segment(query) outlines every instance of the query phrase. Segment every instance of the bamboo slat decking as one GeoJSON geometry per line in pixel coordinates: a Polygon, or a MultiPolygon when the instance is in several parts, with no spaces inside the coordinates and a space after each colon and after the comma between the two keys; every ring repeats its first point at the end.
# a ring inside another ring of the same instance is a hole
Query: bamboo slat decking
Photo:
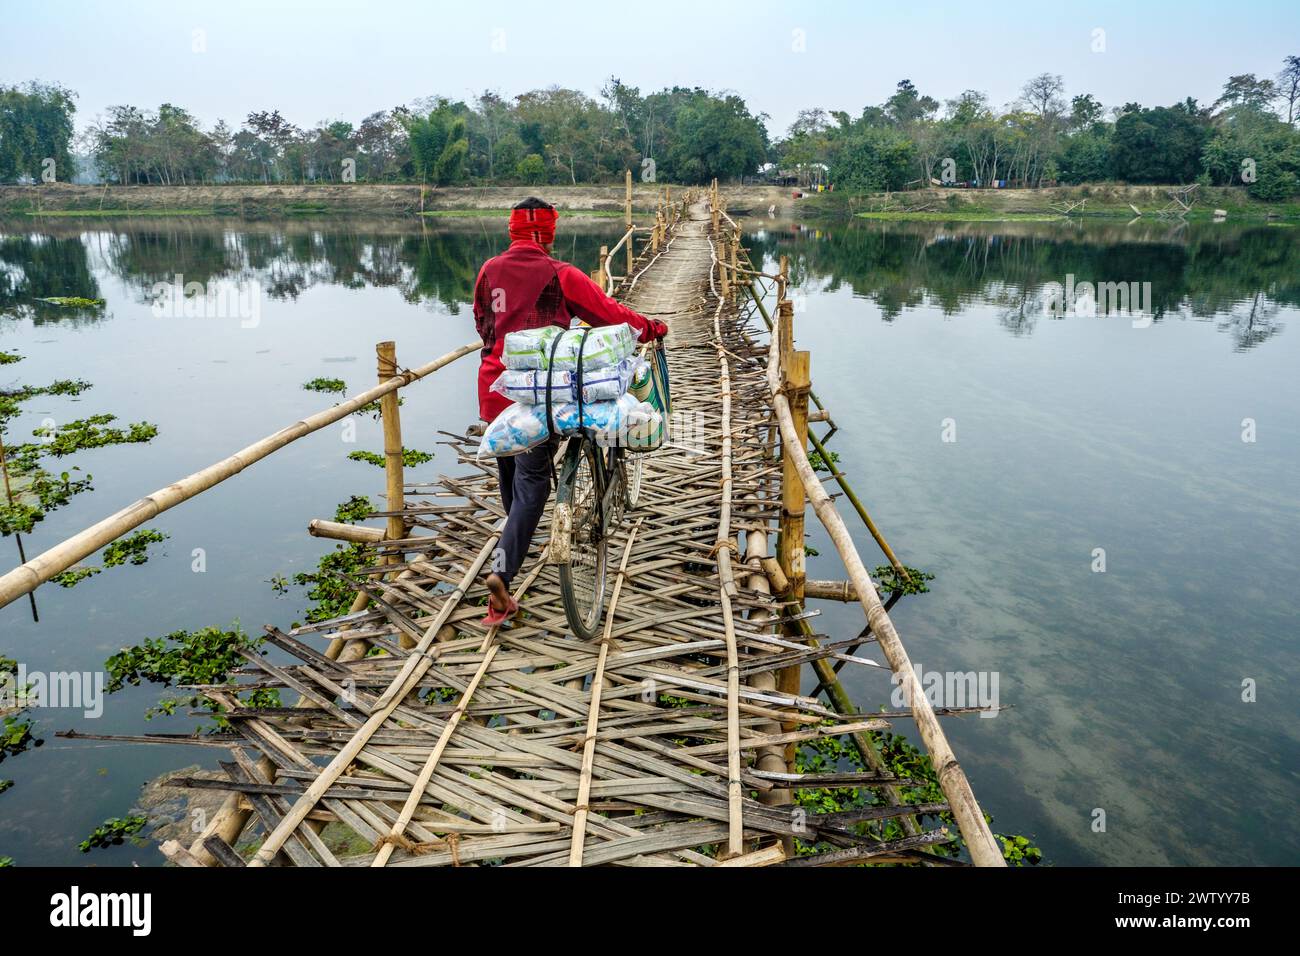
{"type": "MultiPolygon", "coordinates": [[[[266,629],[274,657],[251,654],[235,683],[199,689],[229,712],[227,782],[176,781],[231,790],[227,808],[189,848],[169,843],[164,851],[178,864],[319,866],[746,865],[938,861],[924,850],[956,835],[933,822],[950,804],[902,807],[895,798],[856,815],[804,813],[790,805],[794,790],[831,785],[881,787],[893,797],[901,781],[882,770],[801,776],[786,762],[789,745],[825,734],[859,735],[890,726],[886,719],[845,712],[790,689],[786,676],[814,663],[823,681],[838,666],[871,665],[852,650],[863,638],[819,644],[764,568],[782,518],[782,453],[765,333],[754,306],[735,293],[739,267],[717,252],[725,227],[706,199],[699,198],[660,220],[617,294],[632,308],[667,322],[676,429],[672,444],[646,457],[641,500],[609,547],[611,579],[603,639],[587,643],[569,636],[554,566],[545,563],[546,518],[514,587],[525,613],[506,629],[485,630],[482,575],[503,521],[494,463],[474,460],[475,438],[447,434],[460,459],[456,475],[404,488],[383,536],[356,534],[373,555],[372,566],[349,582],[358,594],[351,614],[291,630],[266,629]],[[906,836],[887,844],[855,833],[854,821],[903,817],[906,836]],[[338,857],[318,833],[335,820],[354,831],[365,851],[338,857]],[[258,687],[301,697],[296,707],[250,709],[236,695],[258,687]],[[836,848],[815,857],[790,857],[793,838],[836,848]],[[231,848],[239,840],[260,847],[247,862],[231,848]]],[[[939,771],[955,810],[966,779],[947,758],[939,771]]],[[[967,833],[975,862],[989,862],[981,833],[967,833]]]]}

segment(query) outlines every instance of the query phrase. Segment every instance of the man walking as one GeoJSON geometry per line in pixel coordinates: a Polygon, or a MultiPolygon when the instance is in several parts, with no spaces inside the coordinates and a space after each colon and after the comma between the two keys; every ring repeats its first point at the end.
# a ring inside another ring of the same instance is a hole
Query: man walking
{"type": "MultiPolygon", "coordinates": [[[[509,220],[510,248],[483,264],[476,282],[473,306],[477,330],[483,342],[478,388],[481,419],[489,423],[511,403],[490,388],[505,368],[501,358],[506,333],[552,325],[568,328],[574,316],[592,325],[629,324],[643,343],[661,338],[668,332],[666,324],[643,316],[612,299],[580,269],[551,257],[558,214],[553,206],[531,196],[513,207],[509,220]]],[[[508,518],[486,582],[489,592],[489,608],[483,623],[488,627],[502,624],[519,610],[509,592],[510,584],[521,565],[551,493],[551,467],[558,440],[553,437],[547,442],[519,455],[498,458],[501,497],[508,518]]]]}

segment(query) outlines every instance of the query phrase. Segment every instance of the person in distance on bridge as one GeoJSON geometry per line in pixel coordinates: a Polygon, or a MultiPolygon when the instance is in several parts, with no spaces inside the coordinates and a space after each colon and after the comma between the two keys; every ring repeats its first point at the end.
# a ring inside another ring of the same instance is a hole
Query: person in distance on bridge
{"type": "MultiPolygon", "coordinates": [[[[558,213],[552,205],[531,196],[512,208],[508,228],[511,244],[505,252],[486,261],[477,276],[473,304],[476,326],[483,343],[478,383],[480,417],[489,423],[511,403],[490,387],[505,369],[501,358],[506,333],[552,325],[568,328],[574,316],[592,325],[629,324],[643,343],[661,338],[668,332],[666,324],[643,316],[612,299],[584,271],[551,257],[558,213]]],[[[483,622],[487,627],[503,623],[519,611],[516,600],[508,593],[513,576],[518,572],[551,493],[552,464],[558,440],[553,439],[519,455],[498,458],[501,496],[508,517],[486,581],[489,592],[489,609],[483,622]]]]}

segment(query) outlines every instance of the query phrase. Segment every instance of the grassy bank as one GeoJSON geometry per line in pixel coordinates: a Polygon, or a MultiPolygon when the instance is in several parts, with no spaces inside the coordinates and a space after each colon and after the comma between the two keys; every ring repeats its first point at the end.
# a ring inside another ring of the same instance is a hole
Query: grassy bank
{"type": "MultiPolygon", "coordinates": [[[[814,194],[793,202],[795,216],[802,218],[865,218],[874,220],[995,222],[1042,221],[1060,217],[1066,204],[1082,203],[1071,210],[1071,218],[1106,218],[1132,220],[1139,211],[1144,218],[1154,218],[1172,202],[1169,193],[1175,186],[1133,186],[1121,184],[1092,184],[1079,186],[1036,189],[983,190],[934,188],[898,193],[857,193],[841,192],[814,194]]],[[[1268,203],[1251,199],[1242,188],[1200,188],[1193,194],[1194,202],[1186,217],[1191,221],[1215,219],[1215,210],[1222,210],[1229,221],[1300,221],[1300,202],[1268,203]]]]}

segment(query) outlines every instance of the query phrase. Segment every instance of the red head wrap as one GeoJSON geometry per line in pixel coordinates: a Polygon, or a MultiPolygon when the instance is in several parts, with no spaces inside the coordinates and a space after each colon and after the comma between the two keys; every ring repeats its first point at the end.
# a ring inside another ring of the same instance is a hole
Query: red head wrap
{"type": "Polygon", "coordinates": [[[544,208],[516,208],[511,211],[508,229],[511,241],[528,240],[544,245],[554,242],[556,223],[559,214],[553,206],[544,208]]]}

